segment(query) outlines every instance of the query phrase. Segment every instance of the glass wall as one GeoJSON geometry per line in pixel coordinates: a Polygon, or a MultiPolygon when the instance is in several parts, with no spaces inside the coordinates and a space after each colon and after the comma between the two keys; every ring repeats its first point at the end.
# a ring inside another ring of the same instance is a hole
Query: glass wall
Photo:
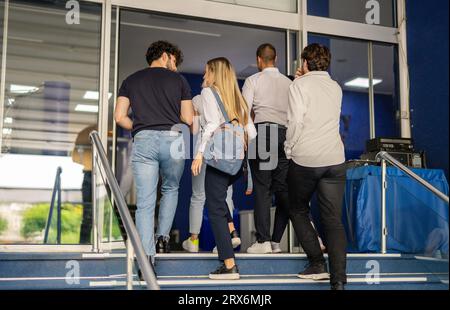
{"type": "Polygon", "coordinates": [[[398,61],[398,50],[396,45],[389,44],[373,43],[373,50],[374,88],[375,122],[376,137],[401,137],[399,105],[399,93],[398,72],[399,68],[398,61]]]}
{"type": "Polygon", "coordinates": [[[308,0],[308,15],[324,17],[347,21],[392,27],[396,26],[396,0],[308,0]]]}
{"type": "MultiPolygon", "coordinates": [[[[48,217],[57,168],[61,166],[62,243],[74,244],[80,243],[80,234],[83,243],[90,243],[90,191],[91,152],[88,134],[90,130],[96,129],[98,117],[101,28],[101,5],[79,1],[66,8],[67,1],[27,1],[13,0],[9,2],[8,36],[3,37],[3,24],[1,31],[2,46],[7,45],[6,61],[2,65],[6,75],[3,100],[0,104],[2,120],[0,167],[0,243],[43,243],[44,231],[49,222],[48,217]]],[[[3,16],[4,1],[0,1],[3,16]]]]}
{"type": "Polygon", "coordinates": [[[295,13],[297,12],[297,0],[275,0],[277,1],[271,0],[205,0],[210,1],[226,3],[238,5],[251,7],[268,9],[272,10],[288,12],[295,13]]]}
{"type": "Polygon", "coordinates": [[[308,37],[308,43],[319,43],[329,47],[332,54],[332,61],[329,71],[332,78],[338,82],[343,89],[343,102],[341,120],[341,133],[345,146],[347,160],[352,159],[358,159],[365,150],[366,141],[370,138],[369,88],[368,83],[368,42],[353,40],[322,36],[310,34],[308,37]]]}

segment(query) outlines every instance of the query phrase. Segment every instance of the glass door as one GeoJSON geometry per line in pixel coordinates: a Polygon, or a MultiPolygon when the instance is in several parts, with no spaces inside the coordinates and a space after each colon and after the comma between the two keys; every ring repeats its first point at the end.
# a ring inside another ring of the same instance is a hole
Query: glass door
{"type": "Polygon", "coordinates": [[[91,243],[91,207],[90,194],[91,153],[88,132],[97,128],[99,105],[99,82],[102,5],[79,0],[77,5],[67,8],[67,1],[31,1],[11,0],[0,1],[2,78],[1,82],[0,121],[0,244],[70,244],[91,243]]]}
{"type": "MultiPolygon", "coordinates": [[[[146,11],[120,9],[120,19],[118,49],[118,77],[115,91],[127,76],[148,66],[145,57],[145,53],[152,42],[159,40],[166,40],[179,46],[184,55],[184,63],[177,69],[188,80],[194,96],[200,94],[205,65],[212,58],[223,56],[229,58],[236,70],[241,87],[246,78],[258,72],[256,64],[256,51],[259,45],[266,43],[271,43],[276,47],[278,56],[278,67],[283,74],[293,74],[294,70],[297,51],[297,32],[280,29],[253,27],[216,21],[196,19],[189,17],[154,13],[146,11]]],[[[136,204],[130,158],[132,145],[130,132],[117,127],[114,150],[116,161],[115,166],[117,178],[132,210],[136,204]]],[[[187,238],[189,233],[189,208],[192,189],[190,165],[191,161],[187,160],[184,174],[181,181],[177,213],[174,222],[172,232],[172,249],[181,251],[181,242],[187,238]]],[[[253,198],[245,195],[245,181],[241,180],[234,188],[234,204],[236,208],[234,215],[236,227],[240,227],[243,243],[241,247],[243,253],[255,240],[253,223],[246,222],[247,217],[253,221],[253,214],[249,218],[246,214],[252,212],[253,198]]],[[[205,251],[211,251],[215,245],[206,215],[201,214],[203,221],[200,243],[200,248],[205,251]]],[[[287,233],[286,233],[285,250],[288,251],[287,233]]],[[[112,122],[109,127],[113,127],[112,122]]]]}

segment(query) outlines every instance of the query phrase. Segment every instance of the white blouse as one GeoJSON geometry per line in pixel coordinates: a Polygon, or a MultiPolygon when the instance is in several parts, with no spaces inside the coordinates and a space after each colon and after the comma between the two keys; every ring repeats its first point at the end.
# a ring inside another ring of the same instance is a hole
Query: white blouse
{"type": "MultiPolygon", "coordinates": [[[[200,115],[200,120],[201,132],[200,143],[198,148],[198,152],[204,153],[207,144],[211,138],[215,130],[225,123],[225,119],[222,113],[218,103],[211,89],[209,88],[204,88],[201,93],[201,95],[197,96],[193,99],[194,107],[200,115]]],[[[257,135],[256,129],[253,122],[249,110],[249,122],[245,128],[247,132],[249,140],[253,140],[257,135]]]]}

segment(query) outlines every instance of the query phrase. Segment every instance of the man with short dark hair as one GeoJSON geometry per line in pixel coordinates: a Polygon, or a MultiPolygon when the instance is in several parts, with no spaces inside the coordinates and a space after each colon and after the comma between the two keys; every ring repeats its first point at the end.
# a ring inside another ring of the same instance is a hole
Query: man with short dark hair
{"type": "Polygon", "coordinates": [[[260,72],[248,78],[245,83],[243,90],[243,95],[255,117],[254,121],[257,128],[258,134],[256,145],[256,158],[250,158],[250,163],[254,187],[255,200],[254,215],[257,241],[246,252],[253,254],[281,253],[280,243],[289,221],[287,177],[288,163],[283,146],[286,139],[287,112],[288,106],[288,92],[292,81],[281,73],[276,66],[277,56],[275,47],[270,44],[263,44],[258,48],[256,53],[258,68],[260,72]],[[273,204],[273,197],[274,193],[276,201],[276,213],[273,233],[271,236],[271,221],[270,210],[273,204]]]}
{"type": "Polygon", "coordinates": [[[136,225],[147,255],[153,264],[155,255],[154,218],[158,181],[161,174],[162,184],[161,188],[162,196],[160,203],[157,232],[158,247],[164,252],[168,252],[169,236],[178,203],[178,193],[180,180],[184,170],[185,162],[184,156],[174,156],[172,145],[182,145],[184,154],[183,136],[178,125],[182,122],[190,126],[193,121],[194,112],[192,103],[191,90],[185,78],[176,72],[178,66],[182,61],[182,53],[177,47],[166,41],[159,41],[152,44],[147,51],[146,56],[149,67],[133,74],[124,81],[120,89],[115,114],[115,119],[119,126],[132,131],[134,144],[133,148],[132,163],[137,195],[136,225]],[[127,115],[131,106],[133,113],[133,121],[127,115]]]}
{"type": "Polygon", "coordinates": [[[342,290],[347,280],[346,275],[346,236],[342,220],[342,205],[346,179],[344,147],[339,131],[342,100],[342,88],[332,79],[327,71],[331,60],[331,53],[327,47],[317,44],[313,44],[306,47],[302,54],[302,68],[297,72],[298,77],[290,88],[289,95],[288,128],[285,148],[287,156],[290,160],[289,166],[288,179],[290,206],[290,216],[298,239],[309,259],[310,265],[297,276],[304,279],[324,280],[329,278],[325,260],[318,240],[317,234],[310,221],[310,200],[316,191],[319,210],[329,256],[332,290],[342,290]]]}

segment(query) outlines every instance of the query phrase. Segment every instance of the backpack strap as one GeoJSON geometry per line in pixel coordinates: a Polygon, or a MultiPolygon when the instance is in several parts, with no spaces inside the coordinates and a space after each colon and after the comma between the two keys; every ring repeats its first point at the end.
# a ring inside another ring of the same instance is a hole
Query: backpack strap
{"type": "Polygon", "coordinates": [[[223,115],[226,122],[229,123],[230,123],[230,120],[223,103],[219,95],[215,89],[211,87],[212,88],[210,88],[215,97],[221,111],[223,115]]]}

